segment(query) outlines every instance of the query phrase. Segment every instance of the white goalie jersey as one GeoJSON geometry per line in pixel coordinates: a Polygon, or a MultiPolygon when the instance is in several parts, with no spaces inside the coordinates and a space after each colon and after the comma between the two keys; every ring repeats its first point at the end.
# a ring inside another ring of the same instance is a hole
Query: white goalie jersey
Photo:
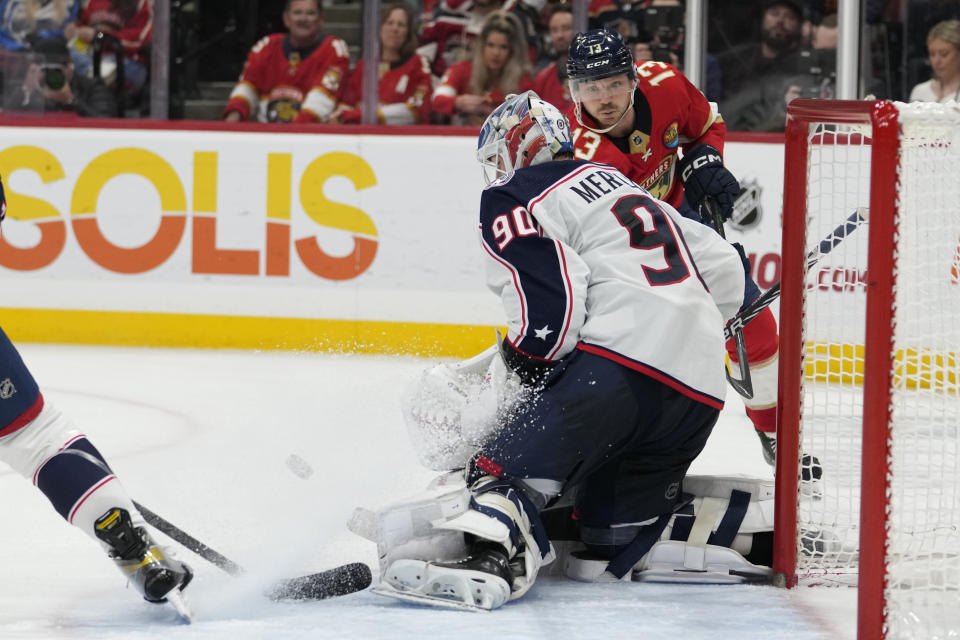
{"type": "Polygon", "coordinates": [[[508,316],[508,340],[522,353],[551,362],[577,348],[603,356],[644,373],[707,405],[722,408],[725,391],[723,323],[737,313],[744,296],[744,270],[737,251],[711,228],[681,216],[673,207],[656,199],[611,166],[574,160],[544,163],[494,181],[483,193],[479,229],[488,262],[488,286],[501,297],[508,316]],[[717,366],[701,367],[705,356],[717,366]]]}

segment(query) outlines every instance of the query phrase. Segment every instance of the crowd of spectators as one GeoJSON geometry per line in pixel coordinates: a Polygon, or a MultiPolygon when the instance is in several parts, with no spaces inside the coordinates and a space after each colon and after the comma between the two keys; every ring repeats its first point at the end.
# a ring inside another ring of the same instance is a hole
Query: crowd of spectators
{"type": "Polygon", "coordinates": [[[82,117],[112,117],[119,114],[118,105],[142,92],[147,82],[149,50],[153,26],[152,0],[0,0],[0,87],[3,111],[70,114],[82,117]]]}
{"type": "MultiPolygon", "coordinates": [[[[381,17],[378,122],[390,124],[424,123],[478,125],[508,94],[532,88],[557,107],[566,108],[571,103],[565,75],[565,59],[573,34],[573,6],[566,2],[542,0],[428,0],[415,7],[395,3],[384,6],[381,17]]],[[[836,57],[815,44],[814,35],[836,22],[836,15],[817,13],[816,25],[809,18],[816,13],[799,0],[759,0],[753,3],[758,35],[717,55],[707,54],[704,94],[733,113],[726,116],[733,129],[769,131],[782,127],[787,101],[798,95],[810,95],[815,84],[822,97],[830,97],[836,57]]],[[[278,63],[276,74],[254,81],[251,74],[264,43],[256,44],[224,113],[227,119],[287,120],[353,123],[361,121],[363,63],[358,63],[341,84],[332,80],[326,68],[316,67],[311,71],[328,77],[300,78],[300,69],[316,51],[300,50],[278,63]],[[278,87],[287,93],[285,99],[302,106],[284,110],[288,117],[280,117],[277,109],[253,109],[277,98],[278,87]],[[322,112],[304,102],[311,88],[320,86],[328,100],[322,112]]],[[[618,0],[588,0],[588,27],[618,31],[634,47],[635,59],[665,61],[682,70],[684,11],[682,0],[647,0],[629,3],[618,0]]],[[[306,8],[320,15],[312,46],[323,49],[322,3],[312,0],[290,0],[284,10],[284,22],[289,28],[292,12],[306,8]]],[[[293,32],[271,36],[289,42],[293,32]]]]}
{"type": "MultiPolygon", "coordinates": [[[[570,104],[564,60],[574,32],[573,4],[568,0],[406,0],[383,3],[379,28],[378,95],[377,120],[383,124],[423,123],[477,125],[510,93],[530,88],[563,110],[570,104]]],[[[148,91],[154,0],[0,0],[0,108],[6,111],[73,113],[82,116],[111,116],[144,102],[148,91]]],[[[713,0],[710,7],[703,93],[718,105],[731,131],[781,131],[788,102],[797,97],[835,97],[838,0],[713,0]]],[[[282,0],[283,32],[263,36],[250,50],[240,78],[221,114],[226,121],[360,123],[363,103],[363,60],[334,30],[325,29],[323,0],[282,0]]],[[[861,83],[862,93],[883,98],[944,101],[956,98],[960,83],[960,0],[869,0],[863,4],[863,57],[873,66],[861,83]]],[[[635,60],[663,60],[683,71],[684,0],[585,0],[589,27],[616,30],[632,45],[635,60]]]]}

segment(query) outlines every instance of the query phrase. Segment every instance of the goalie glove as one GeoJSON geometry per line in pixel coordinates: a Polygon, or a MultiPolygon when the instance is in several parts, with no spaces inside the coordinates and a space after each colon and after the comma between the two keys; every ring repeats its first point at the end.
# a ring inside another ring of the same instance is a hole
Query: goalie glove
{"type": "Polygon", "coordinates": [[[707,197],[714,199],[723,220],[728,220],[732,213],[734,204],[740,192],[739,183],[730,171],[724,167],[721,153],[710,145],[700,144],[685,154],[679,164],[681,181],[690,205],[702,215],[705,224],[712,226],[713,221],[708,219],[708,215],[702,206],[707,197]]]}

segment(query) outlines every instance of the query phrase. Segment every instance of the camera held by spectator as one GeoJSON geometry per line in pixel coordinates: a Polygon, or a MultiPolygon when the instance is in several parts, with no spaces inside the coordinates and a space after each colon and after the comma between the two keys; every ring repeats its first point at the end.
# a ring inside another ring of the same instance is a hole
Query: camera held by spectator
{"type": "Polygon", "coordinates": [[[652,60],[670,63],[676,66],[679,59],[682,59],[682,47],[684,28],[683,24],[684,18],[683,8],[679,6],[650,6],[645,9],[643,29],[652,36],[651,45],[652,60]]]}
{"type": "Polygon", "coordinates": [[[52,91],[60,91],[67,82],[67,72],[66,65],[58,62],[51,62],[47,63],[43,63],[39,65],[41,73],[40,78],[41,84],[52,91]]]}
{"type": "Polygon", "coordinates": [[[15,84],[10,82],[3,94],[4,108],[13,111],[24,111],[38,113],[65,112],[87,117],[113,117],[116,112],[116,103],[112,94],[100,80],[76,75],[64,37],[50,38],[36,38],[31,40],[30,53],[24,58],[25,66],[21,75],[16,76],[15,84]]]}

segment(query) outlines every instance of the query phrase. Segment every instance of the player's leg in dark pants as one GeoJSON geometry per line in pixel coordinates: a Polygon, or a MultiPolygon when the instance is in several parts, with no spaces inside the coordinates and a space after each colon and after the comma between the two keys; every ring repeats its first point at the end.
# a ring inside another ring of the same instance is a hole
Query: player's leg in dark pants
{"type": "Polygon", "coordinates": [[[718,410],[691,399],[662,384],[659,390],[662,412],[658,422],[663,438],[638,438],[626,446],[621,454],[612,459],[577,486],[575,503],[580,522],[581,538],[594,551],[612,555],[631,542],[644,524],[648,524],[659,516],[671,513],[683,504],[683,480],[691,463],[701,452],[719,415],[718,410]]]}
{"type": "Polygon", "coordinates": [[[672,511],[680,492],[668,489],[679,484],[690,463],[702,449],[718,415],[718,410],[696,402],[644,374],[593,354],[577,351],[562,365],[564,370],[551,373],[544,390],[507,423],[494,440],[484,447],[482,455],[496,464],[507,478],[555,480],[565,487],[583,483],[584,490],[598,499],[597,513],[648,517],[672,511]],[[595,476],[602,472],[616,478],[624,477],[625,482],[614,487],[605,475],[595,476]],[[618,509],[626,499],[625,492],[630,493],[631,510],[618,509]]]}

